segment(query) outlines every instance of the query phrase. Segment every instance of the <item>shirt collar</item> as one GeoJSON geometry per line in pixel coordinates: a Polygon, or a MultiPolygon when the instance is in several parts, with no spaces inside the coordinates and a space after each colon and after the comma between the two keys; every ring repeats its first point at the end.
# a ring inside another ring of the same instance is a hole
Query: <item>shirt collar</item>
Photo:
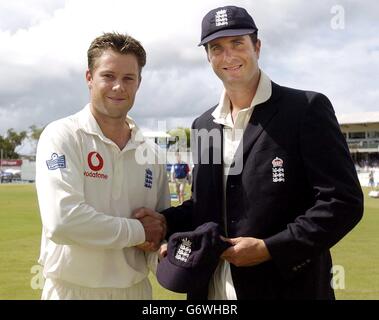
{"type": "MultiPolygon", "coordinates": [[[[90,104],[87,104],[79,113],[79,121],[81,129],[88,134],[95,135],[99,136],[100,139],[107,143],[114,143],[110,139],[105,136],[92,113],[90,109],[90,104]]],[[[131,117],[127,115],[125,120],[128,124],[131,131],[131,137],[127,145],[124,149],[129,149],[134,148],[145,141],[145,139],[141,131],[134,121],[131,117]]]]}
{"type": "MultiPolygon", "coordinates": [[[[249,107],[242,110],[251,110],[257,105],[267,101],[271,97],[272,91],[272,86],[270,78],[261,70],[260,78],[258,84],[256,93],[249,107]]],[[[211,115],[214,117],[214,122],[224,125],[228,124],[232,124],[230,105],[231,105],[230,100],[226,93],[226,90],[224,89],[221,95],[221,97],[218,105],[211,115]]]]}

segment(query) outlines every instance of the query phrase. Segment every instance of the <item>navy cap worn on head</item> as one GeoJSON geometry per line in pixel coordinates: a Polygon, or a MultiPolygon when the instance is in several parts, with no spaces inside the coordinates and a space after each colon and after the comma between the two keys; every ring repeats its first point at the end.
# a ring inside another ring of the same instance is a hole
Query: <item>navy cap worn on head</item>
{"type": "Polygon", "coordinates": [[[167,256],[161,260],[158,265],[156,277],[159,283],[165,288],[175,292],[183,293],[194,292],[208,283],[219,262],[220,256],[231,244],[220,239],[221,231],[219,225],[213,222],[208,222],[189,232],[175,233],[169,238],[167,252],[167,256]]]}
{"type": "Polygon", "coordinates": [[[243,35],[256,33],[258,30],[253,19],[244,8],[233,6],[227,6],[221,7],[212,10],[206,14],[202,21],[201,41],[199,46],[203,45],[214,39],[222,37],[243,35]]]}

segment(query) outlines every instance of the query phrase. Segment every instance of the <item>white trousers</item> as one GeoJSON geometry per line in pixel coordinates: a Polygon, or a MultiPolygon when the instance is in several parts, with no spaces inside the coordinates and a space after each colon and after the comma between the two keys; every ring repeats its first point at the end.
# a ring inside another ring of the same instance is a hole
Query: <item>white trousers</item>
{"type": "Polygon", "coordinates": [[[42,293],[41,300],[152,300],[152,288],[148,278],[145,279],[131,287],[125,288],[91,288],[78,286],[61,280],[46,278],[42,293]]]}

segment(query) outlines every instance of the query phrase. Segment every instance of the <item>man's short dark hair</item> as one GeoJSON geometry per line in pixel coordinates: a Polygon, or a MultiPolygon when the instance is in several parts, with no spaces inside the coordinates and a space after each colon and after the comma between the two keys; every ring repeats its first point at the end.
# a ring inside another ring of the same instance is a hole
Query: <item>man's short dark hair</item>
{"type": "Polygon", "coordinates": [[[96,61],[103,53],[105,51],[109,49],[121,54],[134,54],[137,59],[139,67],[140,75],[142,70],[146,63],[146,53],[141,43],[132,37],[126,34],[121,34],[113,32],[111,33],[104,33],[103,35],[98,37],[93,40],[87,52],[88,62],[88,69],[92,72],[96,67],[96,61]]]}
{"type": "Polygon", "coordinates": [[[249,34],[250,37],[254,46],[255,47],[258,40],[258,32],[256,32],[252,34],[249,34]]]}
{"type": "MultiPolygon", "coordinates": [[[[256,33],[248,34],[248,35],[251,39],[252,42],[254,46],[255,47],[258,40],[258,32],[254,32],[256,33]]],[[[204,46],[205,49],[208,54],[208,44],[207,42],[204,46]]]]}

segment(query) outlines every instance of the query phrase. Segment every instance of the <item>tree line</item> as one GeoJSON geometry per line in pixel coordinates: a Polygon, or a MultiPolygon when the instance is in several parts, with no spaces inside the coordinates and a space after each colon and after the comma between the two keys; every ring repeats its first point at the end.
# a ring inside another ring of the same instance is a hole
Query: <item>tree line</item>
{"type": "Polygon", "coordinates": [[[0,135],[0,150],[2,153],[2,159],[18,159],[20,155],[15,151],[17,147],[21,145],[26,138],[31,142],[35,142],[35,146],[44,128],[33,125],[29,127],[29,130],[25,130],[18,132],[12,128],[8,129],[5,135],[0,135]]]}
{"type": "MultiPolygon", "coordinates": [[[[15,151],[17,147],[21,145],[25,139],[28,139],[32,144],[36,146],[44,127],[38,127],[33,125],[28,128],[30,129],[17,132],[12,128],[8,129],[4,136],[0,135],[0,151],[2,151],[2,159],[17,159],[21,156],[15,151]]],[[[169,145],[173,144],[177,144],[179,140],[183,141],[186,147],[190,147],[190,128],[185,128],[179,127],[174,129],[169,130],[167,133],[171,135],[175,139],[169,140],[169,145]]]]}

